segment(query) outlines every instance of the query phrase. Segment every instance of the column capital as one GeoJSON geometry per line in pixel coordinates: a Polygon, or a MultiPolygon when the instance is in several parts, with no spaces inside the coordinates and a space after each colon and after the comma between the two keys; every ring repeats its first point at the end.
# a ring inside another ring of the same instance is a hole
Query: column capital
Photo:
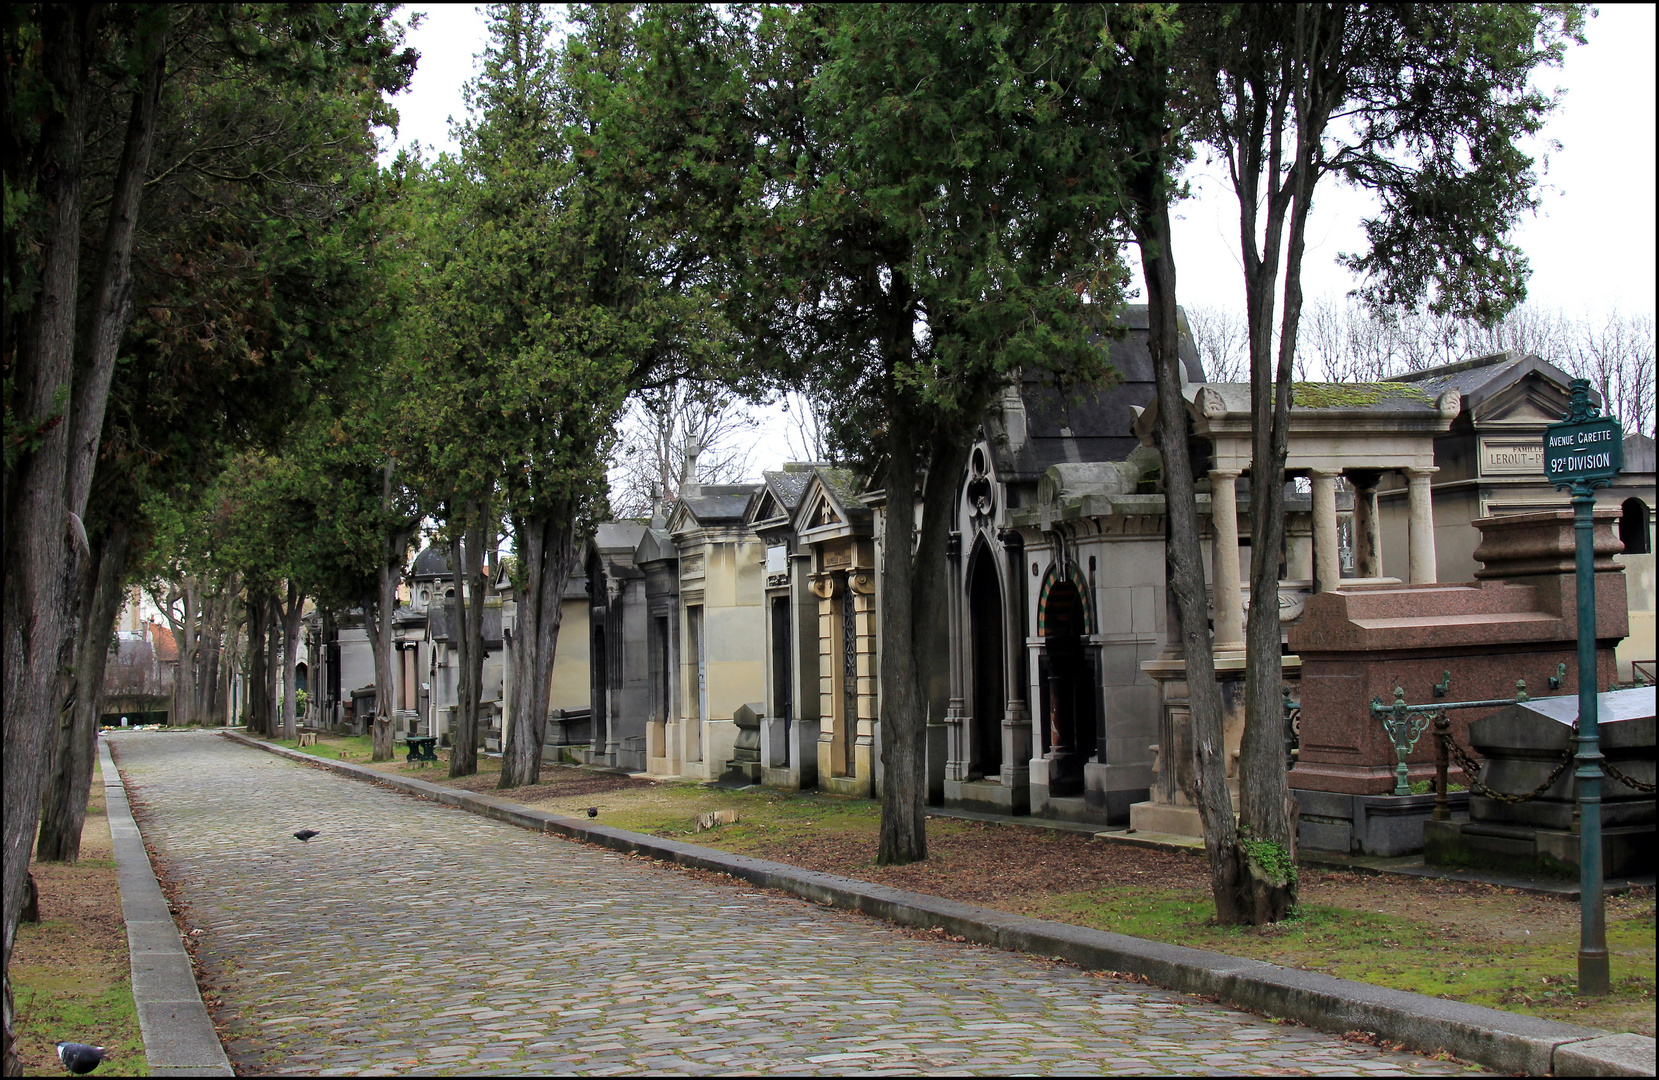
{"type": "Polygon", "coordinates": [[[1426,480],[1441,469],[1436,466],[1409,466],[1402,469],[1410,478],[1426,480]]]}
{"type": "Polygon", "coordinates": [[[1334,469],[1320,468],[1310,468],[1307,470],[1311,479],[1330,480],[1334,480],[1342,477],[1342,470],[1339,468],[1334,469]]]}
{"type": "Polygon", "coordinates": [[[1236,479],[1242,475],[1243,470],[1239,469],[1212,469],[1208,471],[1208,475],[1212,480],[1219,479],[1236,479]]]}

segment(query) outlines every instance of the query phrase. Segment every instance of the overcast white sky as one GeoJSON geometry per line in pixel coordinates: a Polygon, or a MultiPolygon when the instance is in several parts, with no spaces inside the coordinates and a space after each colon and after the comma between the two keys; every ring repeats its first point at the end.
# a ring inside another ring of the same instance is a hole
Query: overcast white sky
{"type": "MultiPolygon", "coordinates": [[[[1655,291],[1656,51],[1655,6],[1646,4],[1612,4],[1589,21],[1586,45],[1569,49],[1563,68],[1545,70],[1538,84],[1567,91],[1533,152],[1546,161],[1539,213],[1521,224],[1517,236],[1532,265],[1529,300],[1575,313],[1602,313],[1613,307],[1632,312],[1653,311],[1655,291]],[[1547,150],[1550,140],[1561,143],[1560,151],[1547,150]]],[[[464,116],[461,84],[471,77],[486,35],[482,9],[466,4],[415,5],[405,10],[425,13],[422,25],[408,39],[422,55],[410,91],[394,100],[401,115],[396,144],[386,132],[385,149],[417,141],[430,150],[453,149],[448,120],[464,116]]],[[[1194,198],[1180,206],[1175,237],[1181,303],[1243,308],[1236,205],[1224,171],[1199,165],[1190,174],[1194,198]]],[[[1356,283],[1335,261],[1340,252],[1357,250],[1364,240],[1359,222],[1370,206],[1365,196],[1327,182],[1315,198],[1303,279],[1308,298],[1341,296],[1356,283]]],[[[775,468],[777,463],[762,445],[754,468],[775,468]]]]}

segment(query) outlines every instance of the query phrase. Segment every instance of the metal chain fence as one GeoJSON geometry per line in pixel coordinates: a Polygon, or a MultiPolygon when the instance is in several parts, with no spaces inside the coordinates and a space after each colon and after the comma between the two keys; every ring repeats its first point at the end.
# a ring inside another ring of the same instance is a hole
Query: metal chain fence
{"type": "Polygon", "coordinates": [[[1539,797],[1552,786],[1574,759],[1574,748],[1570,745],[1564,749],[1561,759],[1545,780],[1536,788],[1525,794],[1517,795],[1499,792],[1490,788],[1480,781],[1478,775],[1483,766],[1482,762],[1477,761],[1459,745],[1449,732],[1436,732],[1436,737],[1454,762],[1467,779],[1472,790],[1488,798],[1507,803],[1522,803],[1539,797]]]}
{"type": "Polygon", "coordinates": [[[1639,781],[1617,769],[1610,761],[1604,760],[1602,766],[1605,773],[1612,778],[1640,792],[1651,794],[1655,792],[1657,786],[1653,783],[1646,783],[1639,781]]]}

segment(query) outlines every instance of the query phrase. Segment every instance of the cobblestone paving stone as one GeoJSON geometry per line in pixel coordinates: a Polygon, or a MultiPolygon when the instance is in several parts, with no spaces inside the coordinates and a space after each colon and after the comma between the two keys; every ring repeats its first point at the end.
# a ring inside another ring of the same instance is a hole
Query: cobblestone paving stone
{"type": "Polygon", "coordinates": [[[143,810],[143,831],[191,911],[205,968],[219,986],[227,1052],[239,1072],[318,1075],[619,1074],[1030,1074],[1343,1075],[1467,1074],[1467,1066],[1378,1049],[1154,988],[998,950],[934,940],[869,919],[522,829],[296,764],[205,734],[119,737],[115,749],[120,771],[143,810]],[[304,846],[288,834],[304,826],[321,832],[304,846]]]}

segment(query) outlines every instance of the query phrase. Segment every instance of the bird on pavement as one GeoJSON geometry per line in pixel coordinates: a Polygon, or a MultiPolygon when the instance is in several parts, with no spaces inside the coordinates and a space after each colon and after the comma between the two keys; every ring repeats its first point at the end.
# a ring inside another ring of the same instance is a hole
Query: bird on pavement
{"type": "Polygon", "coordinates": [[[92,1072],[105,1057],[105,1048],[74,1042],[59,1041],[56,1045],[58,1055],[62,1063],[71,1073],[79,1075],[92,1072]]]}
{"type": "Polygon", "coordinates": [[[586,812],[588,817],[592,819],[597,817],[599,812],[597,807],[589,807],[586,812]]]}
{"type": "Polygon", "coordinates": [[[303,843],[320,834],[317,831],[309,829],[302,829],[292,834],[303,843]]]}

